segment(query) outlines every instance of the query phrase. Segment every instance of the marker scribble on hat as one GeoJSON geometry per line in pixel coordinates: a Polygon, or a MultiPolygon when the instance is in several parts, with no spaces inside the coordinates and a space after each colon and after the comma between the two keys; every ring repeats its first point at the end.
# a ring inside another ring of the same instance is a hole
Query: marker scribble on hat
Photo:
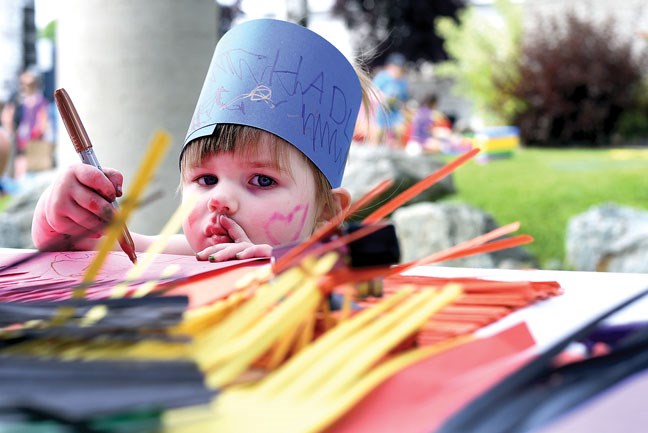
{"type": "Polygon", "coordinates": [[[293,23],[270,19],[248,21],[233,27],[218,42],[184,142],[184,147],[193,140],[213,134],[217,126],[228,124],[250,126],[273,134],[291,144],[311,160],[335,188],[340,186],[363,92],[359,77],[354,67],[339,50],[315,32],[293,23]]]}
{"type": "Polygon", "coordinates": [[[345,157],[344,153],[346,146],[337,143],[338,139],[349,141],[353,133],[352,110],[349,106],[344,91],[337,85],[328,83],[324,71],[319,71],[314,77],[306,76],[302,67],[303,57],[291,58],[278,50],[271,56],[240,49],[227,50],[218,56],[209,72],[209,81],[222,83],[226,81],[231,86],[220,85],[212,96],[201,102],[199,111],[194,117],[193,130],[202,127],[205,120],[212,118],[211,113],[214,109],[237,111],[244,117],[253,109],[252,105],[262,103],[268,109],[272,110],[286,103],[291,107],[286,112],[286,118],[301,122],[296,124],[301,130],[301,134],[308,138],[314,151],[325,150],[336,162],[345,157]],[[239,84],[249,82],[253,83],[254,87],[244,90],[239,84]],[[229,75],[229,80],[223,80],[223,74],[229,75]]]}

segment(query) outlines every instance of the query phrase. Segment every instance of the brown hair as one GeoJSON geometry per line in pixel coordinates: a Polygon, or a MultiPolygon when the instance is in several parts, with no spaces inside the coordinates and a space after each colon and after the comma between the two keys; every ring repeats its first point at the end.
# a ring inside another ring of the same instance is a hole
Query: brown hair
{"type": "Polygon", "coordinates": [[[360,82],[362,91],[362,106],[365,122],[364,128],[370,132],[372,123],[370,120],[374,114],[372,101],[380,101],[381,99],[375,86],[369,74],[362,65],[365,63],[359,60],[354,66],[360,82]]]}

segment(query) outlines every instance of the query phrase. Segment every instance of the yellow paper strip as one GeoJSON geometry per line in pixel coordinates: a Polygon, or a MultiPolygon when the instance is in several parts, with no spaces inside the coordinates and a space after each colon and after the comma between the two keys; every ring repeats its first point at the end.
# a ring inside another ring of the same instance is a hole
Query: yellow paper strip
{"type": "Polygon", "coordinates": [[[118,238],[121,234],[121,228],[126,222],[139,201],[140,196],[152,178],[155,170],[165,155],[170,143],[170,136],[167,132],[161,131],[157,131],[150,144],[137,172],[126,197],[123,201],[122,205],[115,215],[108,227],[106,233],[100,244],[96,255],[86,272],[82,280],[81,286],[73,294],[73,298],[83,298],[87,288],[94,280],[109,253],[113,248],[118,238]]]}
{"type": "MultiPolygon", "coordinates": [[[[126,275],[126,282],[115,286],[111,294],[111,298],[119,298],[125,296],[128,290],[128,282],[138,279],[142,274],[152,263],[156,255],[161,253],[169,242],[170,237],[179,231],[183,222],[197,203],[198,198],[197,194],[192,194],[185,197],[182,204],[179,206],[160,232],[156,239],[149,247],[143,256],[134,267],[131,268],[126,275]]],[[[135,297],[140,297],[150,292],[154,288],[156,284],[151,284],[146,289],[140,288],[135,295],[135,297]]]]}

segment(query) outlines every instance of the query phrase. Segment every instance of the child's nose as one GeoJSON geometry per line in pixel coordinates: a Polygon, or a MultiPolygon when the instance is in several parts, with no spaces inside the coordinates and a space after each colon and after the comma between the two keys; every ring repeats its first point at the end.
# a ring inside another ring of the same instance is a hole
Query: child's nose
{"type": "Polygon", "coordinates": [[[211,193],[212,194],[209,200],[208,204],[210,212],[212,212],[229,215],[234,214],[238,208],[238,202],[236,198],[236,194],[228,188],[219,185],[219,187],[214,188],[211,193]]]}

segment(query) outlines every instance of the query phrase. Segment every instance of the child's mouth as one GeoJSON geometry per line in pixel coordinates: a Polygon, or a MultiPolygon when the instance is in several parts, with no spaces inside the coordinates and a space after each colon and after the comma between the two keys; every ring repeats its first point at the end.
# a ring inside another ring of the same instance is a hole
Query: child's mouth
{"type": "Polygon", "coordinates": [[[205,232],[205,235],[209,240],[212,245],[215,245],[225,243],[231,243],[234,241],[230,237],[225,230],[224,230],[219,226],[208,226],[205,232]]]}

